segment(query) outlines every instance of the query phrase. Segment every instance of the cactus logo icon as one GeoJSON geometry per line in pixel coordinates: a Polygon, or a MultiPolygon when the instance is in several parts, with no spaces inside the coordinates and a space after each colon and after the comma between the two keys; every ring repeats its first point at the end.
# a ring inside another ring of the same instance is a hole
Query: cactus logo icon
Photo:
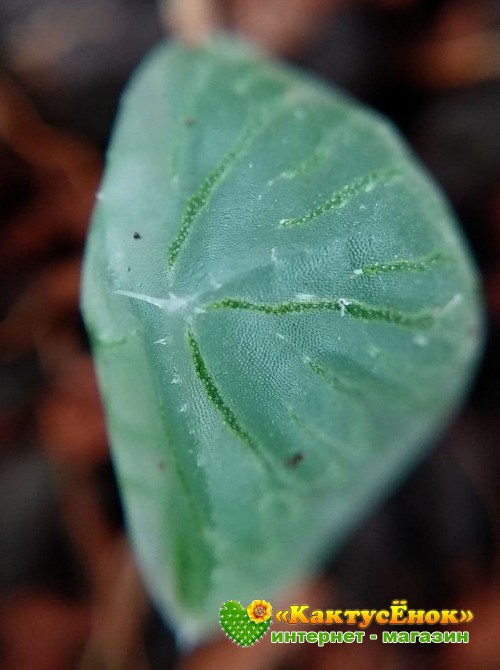
{"type": "Polygon", "coordinates": [[[224,603],[220,610],[220,623],[222,628],[226,634],[233,642],[242,647],[248,647],[254,644],[267,633],[271,623],[272,606],[266,600],[255,600],[246,607],[242,606],[240,602],[231,600],[224,603]]]}

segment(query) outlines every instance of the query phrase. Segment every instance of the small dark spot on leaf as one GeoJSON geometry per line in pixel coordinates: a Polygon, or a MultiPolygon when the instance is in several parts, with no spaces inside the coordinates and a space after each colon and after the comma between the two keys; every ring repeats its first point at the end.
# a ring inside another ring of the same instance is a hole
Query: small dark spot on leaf
{"type": "Polygon", "coordinates": [[[162,471],[165,469],[165,463],[164,461],[160,461],[158,464],[158,469],[162,471]]]}
{"type": "Polygon", "coordinates": [[[127,268],[127,272],[130,272],[131,271],[131,267],[130,266],[127,268]]]}
{"type": "Polygon", "coordinates": [[[137,232],[134,232],[133,237],[135,239],[141,239],[141,235],[137,232]]]}
{"type": "Polygon", "coordinates": [[[189,116],[184,119],[185,126],[191,127],[195,125],[196,123],[196,121],[194,117],[189,116]]]}
{"type": "Polygon", "coordinates": [[[304,459],[305,457],[303,453],[302,452],[298,452],[298,453],[290,457],[287,461],[286,465],[293,468],[300,464],[304,459]]]}

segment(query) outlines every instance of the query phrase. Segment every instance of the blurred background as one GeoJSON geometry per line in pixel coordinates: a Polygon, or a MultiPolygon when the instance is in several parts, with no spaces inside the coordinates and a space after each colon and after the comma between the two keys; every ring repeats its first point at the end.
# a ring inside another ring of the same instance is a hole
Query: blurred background
{"type": "Polygon", "coordinates": [[[173,0],[168,5],[149,0],[0,0],[0,670],[157,670],[225,667],[300,670],[338,668],[406,670],[416,668],[497,670],[500,666],[500,394],[500,4],[499,0],[173,0]],[[427,458],[382,508],[375,511],[314,583],[301,586],[303,596],[323,607],[386,607],[393,598],[407,598],[415,608],[465,608],[474,611],[470,645],[351,645],[271,647],[268,640],[246,651],[221,638],[191,654],[181,655],[144,592],[124,534],[120,501],[109,459],[107,439],[87,341],[78,310],[79,276],[83,244],[120,93],[137,61],[164,35],[177,34],[194,43],[212,30],[233,28],[279,56],[343,87],[391,118],[450,198],[481,268],[490,322],[485,358],[465,406],[427,458]]]}

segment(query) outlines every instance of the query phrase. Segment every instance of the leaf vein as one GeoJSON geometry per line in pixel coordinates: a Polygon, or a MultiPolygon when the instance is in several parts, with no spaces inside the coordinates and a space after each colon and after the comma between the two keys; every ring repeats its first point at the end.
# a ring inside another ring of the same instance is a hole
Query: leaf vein
{"type": "Polygon", "coordinates": [[[188,332],[188,339],[194,366],[197,376],[201,382],[205,391],[207,397],[218,413],[221,415],[224,422],[241,440],[247,444],[253,452],[260,456],[258,443],[240,423],[231,407],[225,401],[213,377],[208,368],[202,355],[197,341],[191,329],[188,332]]]}
{"type": "Polygon", "coordinates": [[[401,175],[401,169],[396,166],[389,166],[371,172],[363,176],[354,179],[351,183],[346,185],[336,192],[326,201],[315,207],[309,212],[299,217],[283,219],[279,222],[282,227],[289,228],[303,225],[333,210],[342,208],[351,200],[361,193],[370,191],[378,185],[384,184],[388,182],[393,178],[401,175]]]}
{"type": "Polygon", "coordinates": [[[256,303],[239,299],[227,298],[207,305],[207,309],[233,309],[254,311],[269,315],[279,316],[294,313],[300,313],[314,311],[339,311],[343,317],[348,314],[357,319],[365,321],[381,321],[405,327],[430,327],[434,320],[433,311],[425,309],[415,312],[407,312],[386,307],[382,307],[342,298],[330,300],[290,301],[277,304],[256,303]]]}

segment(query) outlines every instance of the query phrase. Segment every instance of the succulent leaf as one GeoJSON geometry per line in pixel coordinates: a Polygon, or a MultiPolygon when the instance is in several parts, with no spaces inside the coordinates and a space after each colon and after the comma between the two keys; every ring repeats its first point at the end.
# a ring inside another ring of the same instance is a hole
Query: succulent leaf
{"type": "Polygon", "coordinates": [[[247,603],[261,593],[270,600],[293,579],[312,572],[417,458],[446,421],[463,394],[477,355],[482,325],[476,273],[444,198],[388,123],[340,93],[270,61],[237,42],[223,41],[197,49],[175,44],[159,46],[141,65],[124,96],[86,249],[82,306],[95,355],[115,462],[132,539],[153,598],[184,637],[201,638],[216,626],[221,603],[232,599],[247,603]]]}

